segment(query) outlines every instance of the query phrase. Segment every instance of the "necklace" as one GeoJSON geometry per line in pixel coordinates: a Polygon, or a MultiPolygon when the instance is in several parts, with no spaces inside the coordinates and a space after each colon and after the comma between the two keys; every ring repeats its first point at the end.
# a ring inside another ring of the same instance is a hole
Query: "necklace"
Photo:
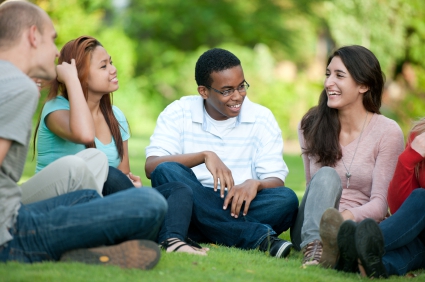
{"type": "Polygon", "coordinates": [[[351,170],[351,166],[355,157],[360,141],[362,135],[365,127],[366,122],[368,115],[368,111],[365,120],[363,126],[355,149],[354,154],[351,161],[349,168],[347,170],[347,166],[345,164],[343,157],[341,158],[346,171],[347,183],[347,189],[349,188],[351,175],[350,170],[351,170]]]}

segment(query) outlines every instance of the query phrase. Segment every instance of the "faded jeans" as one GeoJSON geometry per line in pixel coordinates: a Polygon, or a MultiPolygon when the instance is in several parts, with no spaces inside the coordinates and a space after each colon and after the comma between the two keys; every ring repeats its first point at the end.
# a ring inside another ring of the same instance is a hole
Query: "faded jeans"
{"type": "Polygon", "coordinates": [[[0,247],[0,261],[38,262],[48,260],[59,260],[62,254],[73,249],[98,247],[104,245],[111,245],[134,239],[144,239],[155,240],[167,210],[167,204],[165,200],[156,190],[149,188],[132,188],[101,198],[95,190],[80,190],[38,202],[21,206],[15,225],[10,230],[13,239],[0,247]]]}
{"type": "Polygon", "coordinates": [[[340,200],[342,193],[342,187],[340,177],[334,169],[330,167],[322,167],[312,178],[307,188],[300,205],[295,223],[293,228],[291,228],[291,239],[295,249],[299,250],[316,239],[321,240],[319,230],[320,221],[323,214],[326,209],[332,207],[338,209],[340,200]]]}

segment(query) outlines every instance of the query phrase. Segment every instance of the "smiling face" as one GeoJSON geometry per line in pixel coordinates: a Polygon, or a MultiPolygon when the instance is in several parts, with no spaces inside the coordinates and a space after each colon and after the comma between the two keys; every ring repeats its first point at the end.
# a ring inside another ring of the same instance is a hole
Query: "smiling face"
{"type": "Polygon", "coordinates": [[[117,76],[117,69],[113,64],[110,56],[102,46],[97,46],[94,50],[91,55],[90,66],[88,78],[88,91],[89,95],[94,95],[99,94],[104,95],[115,91],[119,88],[117,76]]]}
{"type": "Polygon", "coordinates": [[[354,107],[363,107],[363,94],[369,89],[366,86],[358,84],[353,78],[345,66],[340,57],[337,56],[333,57],[326,70],[326,78],[324,84],[328,99],[328,103],[327,104],[330,108],[334,108],[340,110],[349,108],[354,107]]]}
{"type": "MultiPolygon", "coordinates": [[[[198,89],[199,94],[203,97],[206,111],[214,120],[225,120],[229,118],[236,117],[239,115],[243,101],[246,95],[246,92],[242,93],[236,90],[230,95],[226,97],[212,89],[209,89],[205,86],[199,86],[198,89]]],[[[212,83],[210,86],[220,91],[237,88],[244,83],[245,80],[243,71],[240,65],[221,71],[211,73],[212,83]]]]}

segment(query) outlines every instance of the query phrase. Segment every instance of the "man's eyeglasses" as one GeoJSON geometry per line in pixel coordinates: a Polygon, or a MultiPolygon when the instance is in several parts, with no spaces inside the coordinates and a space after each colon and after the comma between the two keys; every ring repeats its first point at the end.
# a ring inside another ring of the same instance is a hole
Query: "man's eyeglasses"
{"type": "Polygon", "coordinates": [[[206,87],[213,90],[216,92],[221,94],[225,97],[232,95],[236,89],[239,93],[245,93],[247,89],[248,89],[250,85],[245,81],[245,82],[236,88],[229,89],[222,91],[220,91],[210,86],[208,86],[206,87]]]}

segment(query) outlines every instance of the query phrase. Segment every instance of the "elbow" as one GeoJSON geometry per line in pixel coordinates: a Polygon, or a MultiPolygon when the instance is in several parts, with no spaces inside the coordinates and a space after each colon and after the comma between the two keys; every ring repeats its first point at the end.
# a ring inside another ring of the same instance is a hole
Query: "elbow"
{"type": "Polygon", "coordinates": [[[95,135],[93,134],[84,134],[76,137],[76,143],[78,143],[86,145],[90,145],[90,144],[94,143],[95,139],[95,135]]]}
{"type": "Polygon", "coordinates": [[[150,170],[146,165],[145,167],[145,174],[148,179],[151,179],[151,174],[152,170],[150,170]]]}
{"type": "Polygon", "coordinates": [[[157,158],[153,156],[149,157],[148,157],[145,164],[145,174],[148,179],[151,179],[151,175],[154,170],[155,169],[157,165],[154,161],[157,158]]]}
{"type": "Polygon", "coordinates": [[[151,175],[152,171],[153,171],[151,162],[149,161],[149,157],[147,161],[146,160],[145,169],[145,174],[148,179],[151,179],[151,175]]]}

